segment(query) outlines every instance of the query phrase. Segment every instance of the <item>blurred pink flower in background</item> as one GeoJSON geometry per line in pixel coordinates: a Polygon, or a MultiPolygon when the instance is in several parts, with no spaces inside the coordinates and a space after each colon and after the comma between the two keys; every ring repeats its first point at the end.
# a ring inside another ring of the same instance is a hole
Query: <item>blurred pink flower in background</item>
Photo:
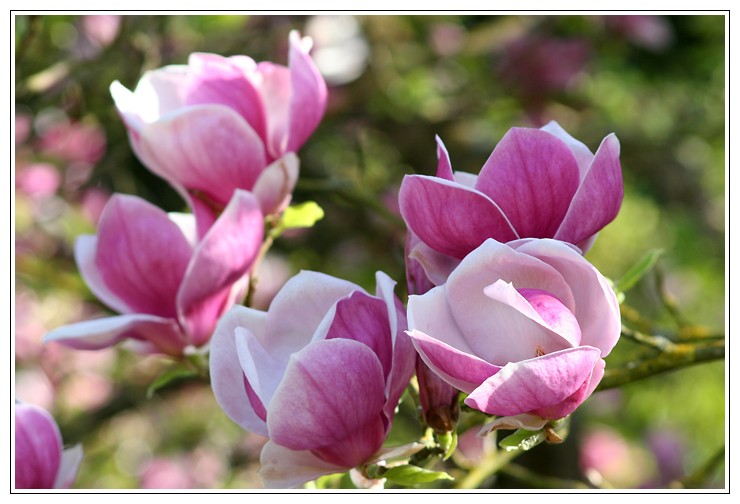
{"type": "Polygon", "coordinates": [[[607,28],[621,35],[634,44],[654,52],[660,52],[668,48],[673,41],[674,36],[672,28],[668,22],[663,16],[643,15],[607,15],[602,18],[607,28]]]}
{"type": "Polygon", "coordinates": [[[539,118],[543,107],[550,99],[567,91],[577,82],[590,58],[590,47],[588,41],[581,39],[561,39],[545,35],[531,33],[512,41],[505,45],[501,52],[497,70],[502,83],[513,93],[521,98],[525,107],[534,117],[535,122],[542,123],[539,118]]]}
{"type": "Polygon", "coordinates": [[[82,30],[89,40],[100,47],[104,47],[110,44],[115,38],[119,32],[121,21],[121,16],[115,15],[88,15],[82,17],[82,30]]]}
{"type": "Polygon", "coordinates": [[[15,185],[17,190],[33,199],[43,199],[54,195],[59,188],[61,183],[61,175],[56,167],[47,163],[34,163],[27,165],[18,167],[16,173],[15,185]]]}
{"type": "Polygon", "coordinates": [[[44,125],[40,132],[38,147],[42,153],[53,156],[68,162],[81,162],[93,164],[101,159],[106,149],[106,139],[103,131],[98,125],[75,122],[64,119],[60,119],[44,125]]]}
{"type": "Polygon", "coordinates": [[[31,132],[33,119],[30,114],[16,112],[15,119],[15,144],[18,145],[24,143],[29,137],[31,132]]]}
{"type": "Polygon", "coordinates": [[[87,218],[89,222],[96,225],[99,221],[103,211],[111,196],[111,195],[107,190],[100,188],[89,188],[83,192],[80,204],[83,215],[87,218]]]}

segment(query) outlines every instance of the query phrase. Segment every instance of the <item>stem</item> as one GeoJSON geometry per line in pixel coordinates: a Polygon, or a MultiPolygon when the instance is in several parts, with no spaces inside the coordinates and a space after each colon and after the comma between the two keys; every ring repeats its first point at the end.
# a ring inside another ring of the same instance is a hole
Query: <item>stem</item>
{"type": "Polygon", "coordinates": [[[583,482],[542,475],[528,469],[518,464],[511,463],[505,466],[500,469],[501,473],[505,474],[510,477],[519,481],[527,484],[528,488],[545,489],[590,489],[594,488],[583,482]]]}
{"type": "Polygon", "coordinates": [[[488,457],[477,466],[472,469],[465,477],[459,480],[455,487],[457,489],[472,489],[479,488],[484,481],[495,474],[505,466],[512,460],[526,451],[520,450],[507,451],[501,450],[496,450],[488,457]]]}
{"type": "Polygon", "coordinates": [[[725,355],[725,345],[724,338],[719,341],[715,340],[703,345],[684,343],[672,343],[665,338],[645,335],[636,331],[627,331],[628,336],[640,342],[658,349],[662,352],[653,357],[628,363],[622,367],[607,369],[601,382],[595,391],[599,391],[617,387],[665,372],[700,363],[723,359],[725,355]]]}
{"type": "Polygon", "coordinates": [[[655,283],[659,298],[666,309],[679,327],[680,328],[689,326],[690,324],[678,307],[674,297],[665,286],[664,273],[660,264],[655,264],[654,271],[655,279],[655,283]]]}
{"type": "Polygon", "coordinates": [[[260,264],[271,247],[274,241],[274,238],[271,232],[268,232],[256,258],[251,270],[247,290],[243,304],[244,306],[251,307],[253,303],[257,284],[259,280],[257,273],[260,264]]]}
{"type": "Polygon", "coordinates": [[[707,481],[720,464],[725,462],[725,446],[723,445],[711,458],[695,471],[675,483],[678,488],[693,489],[704,488],[707,481]]]}

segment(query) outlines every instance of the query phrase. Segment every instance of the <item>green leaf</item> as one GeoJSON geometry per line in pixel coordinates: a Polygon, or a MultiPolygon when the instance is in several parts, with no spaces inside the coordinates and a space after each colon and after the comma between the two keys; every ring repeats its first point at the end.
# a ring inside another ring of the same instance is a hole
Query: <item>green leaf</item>
{"type": "Polygon", "coordinates": [[[285,231],[289,229],[309,228],[324,217],[324,211],[315,201],[308,201],[295,205],[289,206],[284,212],[278,224],[272,232],[273,237],[277,237],[285,231]]]}
{"type": "Polygon", "coordinates": [[[433,471],[412,465],[403,465],[390,468],[382,474],[382,477],[400,485],[407,486],[411,486],[419,484],[428,483],[439,480],[453,480],[454,478],[445,472],[433,471]]]}
{"type": "Polygon", "coordinates": [[[151,399],[156,391],[161,389],[174,381],[198,376],[198,372],[192,369],[180,367],[175,367],[167,370],[157,377],[153,383],[148,388],[146,394],[147,399],[151,399]]]}
{"type": "Polygon", "coordinates": [[[660,256],[664,253],[664,249],[654,249],[647,252],[643,258],[639,261],[622,276],[615,284],[616,289],[620,292],[625,292],[632,288],[643,276],[653,268],[660,256]]]}
{"type": "Polygon", "coordinates": [[[546,439],[546,435],[543,430],[533,431],[522,429],[518,429],[515,433],[507,437],[499,442],[499,446],[506,451],[526,451],[531,449],[541,443],[546,439]]]}
{"type": "Polygon", "coordinates": [[[438,434],[437,438],[439,445],[444,451],[443,460],[449,459],[456,448],[458,443],[458,436],[456,431],[452,431],[442,434],[438,434]]]}

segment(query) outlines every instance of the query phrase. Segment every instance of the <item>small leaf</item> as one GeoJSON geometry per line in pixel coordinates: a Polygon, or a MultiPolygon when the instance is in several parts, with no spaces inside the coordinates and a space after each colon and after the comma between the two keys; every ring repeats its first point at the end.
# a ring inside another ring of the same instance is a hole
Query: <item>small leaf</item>
{"type": "Polygon", "coordinates": [[[444,472],[432,471],[413,465],[403,465],[390,468],[382,474],[382,477],[400,485],[407,486],[411,486],[419,484],[428,483],[439,480],[452,480],[455,478],[444,472]]]}
{"type": "Polygon", "coordinates": [[[180,367],[175,367],[167,370],[157,377],[153,383],[148,388],[146,394],[147,399],[151,399],[156,391],[161,389],[173,381],[194,377],[198,376],[198,372],[191,369],[180,367]]]}
{"type": "Polygon", "coordinates": [[[617,291],[624,293],[630,289],[649,271],[653,268],[659,257],[663,254],[664,250],[660,249],[654,249],[647,252],[643,258],[639,261],[622,276],[615,284],[617,291]]]}
{"type": "Polygon", "coordinates": [[[309,228],[324,217],[324,211],[315,201],[308,201],[295,205],[289,206],[284,212],[278,224],[272,232],[273,237],[277,237],[285,231],[289,229],[305,228],[309,228]]]}
{"type": "Polygon", "coordinates": [[[518,429],[515,433],[507,437],[499,442],[499,446],[506,451],[526,451],[533,448],[544,441],[547,436],[543,430],[533,431],[522,429],[518,429]]]}
{"type": "Polygon", "coordinates": [[[458,442],[458,436],[456,431],[451,431],[443,434],[438,434],[437,438],[439,445],[444,451],[443,460],[449,459],[452,454],[455,450],[457,446],[458,442]]]}

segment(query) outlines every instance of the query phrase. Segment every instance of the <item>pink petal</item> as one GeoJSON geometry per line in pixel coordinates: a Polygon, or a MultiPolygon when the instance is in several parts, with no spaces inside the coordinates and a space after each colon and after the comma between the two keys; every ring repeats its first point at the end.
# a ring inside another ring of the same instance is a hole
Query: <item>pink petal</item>
{"type": "Polygon", "coordinates": [[[308,53],[311,45],[311,38],[300,39],[297,31],[291,31],[290,36],[289,65],[291,82],[290,109],[290,129],[287,146],[287,151],[296,153],[317,127],[325,112],[327,100],[327,90],[325,82],[308,53]]]}
{"type": "Polygon", "coordinates": [[[379,270],[376,274],[376,296],[385,303],[386,315],[389,322],[393,356],[390,374],[386,380],[386,405],[384,410],[388,419],[393,419],[395,409],[414,371],[416,355],[412,342],[405,332],[408,326],[406,316],[406,310],[394,292],[396,282],[379,270]]]}
{"type": "Polygon", "coordinates": [[[337,302],[334,316],[325,340],[340,338],[354,340],[364,344],[375,353],[381,364],[385,382],[391,370],[393,359],[393,345],[385,301],[361,291],[356,291],[337,302]]]}
{"type": "Polygon", "coordinates": [[[146,72],[138,82],[133,93],[115,80],[110,87],[110,91],[118,110],[127,126],[135,132],[140,130],[145,124],[153,122],[161,117],[182,107],[185,103],[185,90],[187,82],[187,67],[183,65],[173,65],[146,72]]]}
{"type": "Polygon", "coordinates": [[[306,346],[313,338],[324,318],[338,300],[362,288],[355,284],[325,274],[309,271],[301,271],[284,285],[272,301],[266,323],[265,334],[270,337],[260,338],[262,344],[277,361],[287,362],[291,354],[306,346]]]}
{"type": "Polygon", "coordinates": [[[524,298],[517,292],[516,288],[537,288],[552,294],[571,310],[575,306],[570,288],[558,271],[539,259],[516,251],[506,245],[488,239],[484,244],[467,256],[450,276],[445,286],[450,312],[462,335],[474,354],[486,361],[498,365],[535,357],[540,345],[547,353],[572,346],[567,340],[552,331],[524,298]]]}
{"type": "Polygon", "coordinates": [[[258,336],[264,334],[264,327],[267,313],[241,306],[234,306],[220,320],[211,339],[209,363],[211,386],[217,401],[220,406],[232,420],[243,428],[263,436],[268,436],[267,426],[250,403],[244,383],[245,378],[236,345],[236,331],[238,327],[258,336]]]}
{"type": "Polygon", "coordinates": [[[603,376],[604,373],[605,363],[603,359],[599,359],[596,363],[592,371],[591,375],[576,391],[563,401],[557,404],[534,410],[533,413],[545,418],[556,419],[565,417],[571,413],[584,401],[589,397],[603,376]]]}
{"type": "Polygon", "coordinates": [[[241,367],[243,371],[248,395],[253,408],[260,418],[266,420],[266,407],[270,402],[285,372],[288,362],[282,362],[275,359],[266,350],[259,339],[249,330],[239,326],[235,331],[236,349],[241,367]]]}
{"type": "Polygon", "coordinates": [[[427,245],[438,252],[461,259],[490,236],[502,241],[508,241],[518,238],[507,219],[495,203],[482,193],[453,182],[438,178],[416,175],[408,175],[403,178],[399,194],[400,211],[408,227],[427,245]]]}
{"type": "MultiPolygon", "coordinates": [[[[416,258],[411,256],[416,246],[422,245],[420,239],[409,229],[406,234],[405,245],[405,251],[406,261],[405,259],[407,288],[408,294],[423,294],[435,286],[426,274],[425,269],[420,261],[416,258]]],[[[425,247],[430,251],[433,251],[429,247],[425,247]]]]}
{"type": "Polygon", "coordinates": [[[291,450],[269,440],[262,450],[260,458],[260,466],[259,474],[266,488],[297,488],[307,482],[328,474],[345,472],[347,468],[323,461],[309,451],[301,451],[291,450]]]}
{"type": "Polygon", "coordinates": [[[425,364],[437,375],[452,386],[469,394],[489,378],[498,372],[501,368],[486,362],[476,356],[453,347],[418,330],[412,330],[408,333],[425,364]]]}
{"type": "Polygon", "coordinates": [[[623,187],[621,169],[619,158],[620,145],[615,135],[611,134],[604,139],[577,191],[560,227],[554,236],[558,239],[576,244],[587,239],[615,219],[620,209],[623,197],[623,187]]]}
{"type": "Polygon", "coordinates": [[[567,133],[556,121],[551,121],[540,129],[549,133],[555,136],[565,143],[570,149],[578,162],[580,178],[582,180],[586,173],[593,159],[594,155],[587,146],[567,133]]]}
{"type": "MultiPolygon", "coordinates": [[[[410,293],[415,294],[422,294],[436,285],[441,285],[446,282],[450,274],[459,265],[460,260],[438,252],[420,241],[409,251],[407,263],[412,262],[420,266],[419,271],[415,274],[428,282],[428,287],[422,290],[421,289],[410,293]]],[[[409,235],[414,232],[408,231],[409,235]]]]}
{"type": "Polygon", "coordinates": [[[265,166],[266,162],[262,140],[238,113],[222,105],[200,105],[189,107],[142,128],[139,148],[142,160],[149,169],[169,182],[186,188],[191,191],[200,191],[219,204],[224,205],[230,200],[234,190],[238,188],[251,190],[265,166]]]}
{"type": "Polygon", "coordinates": [[[107,288],[136,313],[144,313],[169,318],[176,318],[176,295],[192,253],[191,246],[176,224],[169,220],[166,213],[157,207],[137,197],[117,194],[110,199],[104,210],[100,220],[95,261],[95,266],[107,288]]]}
{"type": "Polygon", "coordinates": [[[163,353],[175,356],[181,356],[183,348],[187,345],[178,326],[174,320],[145,314],[131,314],[85,321],[61,327],[46,334],[44,338],[45,342],[57,342],[71,348],[82,350],[97,350],[110,347],[129,338],[150,343],[163,353]]]}
{"type": "Polygon", "coordinates": [[[508,416],[537,411],[549,407],[553,407],[564,401],[579,390],[589,379],[600,358],[599,350],[592,347],[577,347],[520,362],[512,362],[503,367],[500,372],[490,378],[468,396],[464,402],[470,406],[486,413],[501,416],[508,416]]]}
{"type": "Polygon", "coordinates": [[[517,246],[517,250],[533,256],[557,269],[571,288],[574,304],[572,310],[578,321],[582,333],[581,344],[595,347],[600,349],[604,357],[608,355],[619,339],[621,332],[621,318],[618,301],[614,292],[603,275],[577,252],[564,243],[554,240],[543,240],[524,243],[517,246]]]}
{"type": "Polygon", "coordinates": [[[215,54],[199,53],[192,53],[188,61],[189,73],[186,94],[186,105],[215,104],[224,105],[234,110],[241,115],[244,119],[262,139],[266,139],[266,111],[259,92],[247,74],[256,70],[256,64],[249,58],[226,58],[215,54]]]}
{"type": "Polygon", "coordinates": [[[281,158],[269,165],[261,174],[254,185],[252,191],[259,201],[264,215],[268,215],[282,212],[288,205],[291,199],[293,190],[297,181],[299,170],[299,159],[294,153],[287,153],[281,158]]]}
{"type": "Polygon", "coordinates": [[[500,141],[483,167],[478,178],[476,188],[496,202],[521,237],[553,237],[566,214],[579,183],[578,163],[568,146],[551,134],[541,130],[522,128],[512,128],[500,141]]]}
{"type": "Polygon", "coordinates": [[[256,199],[253,195],[245,191],[237,190],[227,207],[196,248],[187,269],[177,296],[178,316],[182,325],[187,328],[192,344],[200,346],[208,340],[219,316],[226,308],[224,304],[234,284],[248,273],[261,247],[264,231],[263,217],[256,199]]]}
{"type": "Polygon", "coordinates": [[[281,383],[268,407],[267,415],[270,438],[275,442],[293,450],[310,450],[321,459],[340,466],[351,468],[364,462],[380,448],[385,437],[386,422],[382,412],[385,401],[383,371],[377,356],[365,345],[356,341],[343,339],[316,341],[293,355],[281,383]]]}
{"type": "Polygon", "coordinates": [[[91,235],[80,235],[75,242],[75,258],[78,269],[82,277],[92,292],[99,300],[112,309],[120,313],[129,313],[133,310],[109,289],[103,280],[97,268],[95,260],[97,249],[98,237],[91,235]]]}
{"type": "Polygon", "coordinates": [[[439,136],[434,136],[437,143],[437,152],[438,164],[436,177],[452,181],[454,181],[454,178],[448,152],[444,144],[439,136]]]}
{"type": "Polygon", "coordinates": [[[268,62],[260,62],[257,67],[257,73],[255,79],[255,84],[259,90],[266,108],[267,128],[266,152],[268,160],[278,159],[287,151],[289,128],[289,113],[291,90],[291,75],[289,69],[284,66],[268,62]]]}
{"type": "Polygon", "coordinates": [[[15,489],[49,489],[53,488],[60,465],[62,446],[62,441],[58,426],[51,415],[44,409],[30,404],[15,403],[15,489]]]}

